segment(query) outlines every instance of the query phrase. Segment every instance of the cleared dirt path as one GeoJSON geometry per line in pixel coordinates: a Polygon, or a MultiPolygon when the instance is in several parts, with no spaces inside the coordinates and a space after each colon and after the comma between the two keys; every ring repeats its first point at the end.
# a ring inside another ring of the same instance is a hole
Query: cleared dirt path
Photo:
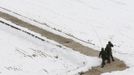
{"type": "MultiPolygon", "coordinates": [[[[43,36],[47,37],[47,38],[55,41],[59,43],[64,45],[65,46],[73,49],[73,50],[81,52],[81,53],[86,55],[89,56],[95,56],[97,57],[99,52],[88,47],[84,46],[79,43],[76,42],[71,39],[66,38],[55,34],[50,32],[37,27],[23,21],[17,18],[6,13],[4,13],[0,11],[0,17],[10,21],[16,24],[17,25],[27,28],[30,30],[31,30],[42,35],[43,36]]],[[[114,71],[119,71],[123,70],[127,68],[125,64],[121,61],[117,59],[116,58],[115,62],[110,63],[112,64],[107,64],[104,68],[100,68],[100,66],[94,68],[90,70],[83,74],[81,75],[100,75],[102,73],[114,71]]]]}

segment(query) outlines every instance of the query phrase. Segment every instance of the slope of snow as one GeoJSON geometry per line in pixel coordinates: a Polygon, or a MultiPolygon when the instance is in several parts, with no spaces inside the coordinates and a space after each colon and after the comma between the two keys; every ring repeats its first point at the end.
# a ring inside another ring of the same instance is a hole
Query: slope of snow
{"type": "Polygon", "coordinates": [[[44,42],[41,41],[29,35],[17,30],[0,23],[0,35],[1,33],[0,40],[0,62],[0,71],[1,75],[75,75],[79,73],[79,72],[86,71],[86,70],[91,69],[91,67],[99,65],[100,60],[98,58],[92,57],[88,57],[72,50],[63,46],[59,47],[57,43],[52,42],[46,39],[45,40],[44,42]]]}
{"type": "Polygon", "coordinates": [[[131,75],[134,73],[134,68],[133,70],[134,64],[134,60],[133,62],[134,56],[134,43],[133,45],[134,39],[134,33],[133,35],[134,29],[134,9],[133,0],[32,0],[34,1],[28,0],[0,0],[0,7],[2,7],[10,10],[37,21],[44,25],[46,24],[63,32],[67,33],[87,42],[95,45],[96,49],[100,49],[100,47],[105,47],[105,45],[109,40],[113,42],[115,44],[114,51],[114,55],[122,60],[130,67],[132,67],[127,70],[122,72],[116,72],[109,74],[111,75],[118,74],[122,75],[123,74],[127,75],[127,71],[131,75]]]}
{"type": "Polygon", "coordinates": [[[72,35],[78,38],[87,42],[95,44],[97,46],[105,46],[105,45],[109,39],[118,45],[121,46],[121,50],[125,48],[123,47],[127,47],[125,49],[129,50],[133,49],[133,45],[131,43],[129,46],[125,44],[123,40],[130,39],[127,41],[131,41],[133,36],[134,35],[130,35],[134,28],[133,23],[133,11],[134,13],[132,6],[133,0],[126,1],[114,0],[101,0],[103,1],[95,0],[94,1],[88,0],[90,1],[84,0],[39,0],[33,0],[35,1],[27,0],[22,0],[24,1],[18,0],[5,0],[0,2],[0,6],[11,10],[12,11],[16,12],[22,15],[32,19],[38,21],[43,24],[46,24],[52,27],[60,30],[67,33],[72,35]],[[125,37],[121,40],[118,40],[122,37],[125,37]]]}

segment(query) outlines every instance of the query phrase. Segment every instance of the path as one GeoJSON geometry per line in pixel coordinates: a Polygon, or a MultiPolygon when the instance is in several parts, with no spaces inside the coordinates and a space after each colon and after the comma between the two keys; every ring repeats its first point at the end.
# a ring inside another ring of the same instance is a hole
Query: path
{"type": "MultiPolygon", "coordinates": [[[[79,43],[76,42],[71,39],[60,36],[48,31],[42,29],[32,25],[21,20],[17,18],[6,13],[3,13],[1,10],[0,13],[0,17],[10,21],[16,24],[17,25],[27,28],[30,30],[31,30],[42,35],[43,36],[47,37],[48,39],[53,40],[59,43],[64,45],[65,46],[73,49],[73,50],[81,52],[81,53],[86,55],[89,56],[98,56],[98,54],[99,52],[88,47],[84,46],[79,43]]],[[[125,64],[121,61],[117,59],[116,58],[115,62],[112,63],[107,65],[103,68],[100,68],[100,66],[96,67],[91,70],[90,70],[83,74],[81,75],[100,75],[101,73],[115,71],[119,70],[117,71],[123,70],[127,68],[125,64]]]]}

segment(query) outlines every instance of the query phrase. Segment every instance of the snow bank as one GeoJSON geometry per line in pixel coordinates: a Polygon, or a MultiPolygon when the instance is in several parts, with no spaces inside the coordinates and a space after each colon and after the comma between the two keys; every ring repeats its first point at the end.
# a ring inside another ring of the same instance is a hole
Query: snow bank
{"type": "MultiPolygon", "coordinates": [[[[0,24],[0,32],[1,36],[0,37],[0,62],[1,60],[0,65],[1,65],[0,70],[1,75],[23,75],[74,75],[80,73],[78,72],[86,71],[89,69],[91,69],[91,67],[96,66],[100,64],[100,60],[97,58],[93,57],[89,57],[81,54],[63,46],[59,47],[57,43],[51,42],[51,41],[44,38],[45,40],[46,41],[42,41],[35,38],[18,30],[12,28],[1,23],[0,24]]],[[[21,29],[28,31],[32,33],[32,31],[30,31],[24,28],[21,29]]],[[[7,23],[11,24],[13,24],[7,21],[6,21],[7,23]]],[[[36,33],[33,34],[37,35],[36,33]]],[[[2,19],[1,19],[1,20],[5,21],[2,19]]]]}

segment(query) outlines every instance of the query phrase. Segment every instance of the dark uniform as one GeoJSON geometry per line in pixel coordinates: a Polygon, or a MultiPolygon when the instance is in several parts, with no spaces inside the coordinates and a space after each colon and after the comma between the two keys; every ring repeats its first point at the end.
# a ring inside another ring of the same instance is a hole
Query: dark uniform
{"type": "Polygon", "coordinates": [[[102,58],[102,62],[101,67],[103,68],[105,64],[105,60],[109,59],[108,58],[107,54],[104,50],[104,48],[101,48],[101,50],[99,54],[99,58],[100,56],[102,58]]]}
{"type": "Polygon", "coordinates": [[[112,54],[112,48],[110,47],[113,47],[113,44],[109,41],[107,45],[106,46],[105,50],[108,56],[108,63],[110,63],[110,58],[111,58],[113,62],[114,60],[114,58],[112,54]]]}

